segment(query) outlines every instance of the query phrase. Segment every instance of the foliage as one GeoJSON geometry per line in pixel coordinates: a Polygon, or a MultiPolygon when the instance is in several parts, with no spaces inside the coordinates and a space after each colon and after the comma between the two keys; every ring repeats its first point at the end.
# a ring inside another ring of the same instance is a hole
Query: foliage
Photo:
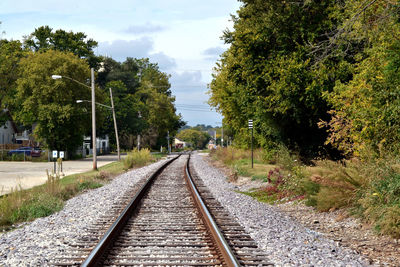
{"type": "MultiPolygon", "coordinates": [[[[113,94],[118,127],[121,137],[121,147],[127,149],[131,149],[134,145],[133,137],[139,134],[142,136],[141,143],[143,147],[159,148],[160,145],[166,146],[167,140],[167,130],[172,137],[183,124],[180,115],[176,115],[176,110],[174,106],[175,98],[171,95],[169,79],[169,75],[160,71],[158,65],[150,62],[148,59],[138,59],[128,58],[122,63],[117,62],[109,58],[104,58],[104,72],[99,73],[98,81],[107,95],[109,88],[113,88],[113,94]]],[[[113,123],[110,115],[101,131],[108,133],[113,137],[113,123]]],[[[110,140],[114,143],[114,137],[110,140]]]]}
{"type": "Polygon", "coordinates": [[[316,2],[307,1],[301,4],[281,1],[241,1],[245,4],[238,10],[238,16],[233,17],[234,25],[234,32],[225,32],[223,39],[231,46],[223,55],[215,70],[214,78],[210,86],[210,104],[216,107],[223,115],[226,122],[235,133],[235,142],[249,144],[249,131],[242,130],[247,124],[247,119],[253,119],[254,125],[254,134],[257,144],[266,147],[282,142],[291,148],[299,149],[302,154],[311,155],[323,144],[326,136],[317,126],[318,119],[327,117],[328,106],[321,93],[330,89],[333,85],[328,79],[317,70],[313,70],[307,44],[318,41],[323,32],[329,30],[331,23],[328,13],[332,1],[316,2]],[[310,140],[309,136],[315,137],[310,140]]]}
{"type": "Polygon", "coordinates": [[[124,159],[123,161],[125,169],[129,169],[135,167],[140,167],[145,165],[148,163],[153,161],[153,158],[150,152],[151,151],[147,149],[143,149],[141,150],[134,150],[128,153],[128,154],[124,159]]]}
{"type": "MultiPolygon", "coordinates": [[[[20,61],[19,78],[17,81],[17,91],[15,101],[15,115],[17,120],[21,122],[26,126],[30,125],[35,126],[34,132],[38,141],[45,142],[50,149],[74,151],[76,147],[82,144],[85,131],[90,128],[90,114],[82,109],[75,101],[79,99],[90,99],[90,88],[80,85],[75,82],[68,79],[62,79],[54,80],[50,77],[55,74],[71,77],[79,81],[86,81],[89,76],[89,68],[86,62],[70,53],[61,52],[49,50],[41,53],[31,53],[20,61]]],[[[97,93],[97,100],[101,102],[102,97],[100,90],[97,93]]],[[[97,121],[101,123],[100,116],[97,121]]]]}
{"type": "Polygon", "coordinates": [[[24,46],[34,51],[40,51],[55,50],[65,52],[70,52],[81,58],[85,58],[88,62],[91,67],[95,67],[98,63],[98,58],[94,54],[93,48],[97,47],[98,43],[92,39],[87,39],[87,35],[82,32],[75,33],[71,31],[70,32],[60,29],[53,31],[53,29],[48,26],[42,26],[34,30],[24,41],[24,46]]]}
{"type": "MultiPolygon", "coordinates": [[[[21,58],[24,57],[26,53],[23,49],[19,41],[9,41],[0,39],[0,102],[0,106],[1,110],[8,108],[10,108],[10,104],[11,104],[15,94],[15,82],[18,77],[18,65],[21,58]]],[[[3,126],[8,119],[9,121],[9,113],[5,112],[0,114],[0,126],[3,126]]]]}
{"type": "Polygon", "coordinates": [[[189,143],[196,149],[200,149],[204,148],[207,144],[211,137],[208,134],[208,133],[197,130],[191,129],[186,129],[179,132],[176,136],[177,138],[181,140],[189,143]]]}

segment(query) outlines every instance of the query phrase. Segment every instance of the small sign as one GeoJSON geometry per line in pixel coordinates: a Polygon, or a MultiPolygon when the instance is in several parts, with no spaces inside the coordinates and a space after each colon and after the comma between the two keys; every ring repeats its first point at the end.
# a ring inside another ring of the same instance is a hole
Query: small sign
{"type": "Polygon", "coordinates": [[[248,120],[248,124],[250,130],[251,129],[253,128],[253,120],[248,120]]]}
{"type": "Polygon", "coordinates": [[[60,151],[59,157],[63,159],[64,157],[64,151],[60,151]]]}
{"type": "Polygon", "coordinates": [[[58,152],[57,150],[53,150],[52,153],[53,158],[57,158],[58,152]]]}

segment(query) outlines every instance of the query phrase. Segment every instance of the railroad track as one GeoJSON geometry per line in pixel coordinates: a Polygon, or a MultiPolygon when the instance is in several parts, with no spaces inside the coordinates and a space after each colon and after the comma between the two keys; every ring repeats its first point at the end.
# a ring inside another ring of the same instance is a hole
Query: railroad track
{"type": "MultiPolygon", "coordinates": [[[[123,210],[119,216],[109,216],[116,219],[101,238],[91,235],[86,236],[81,243],[75,244],[75,254],[59,259],[55,265],[73,265],[80,264],[84,255],[90,253],[81,266],[271,266],[266,255],[258,249],[255,243],[239,224],[235,221],[211,195],[196,174],[191,174],[189,162],[190,156],[184,155],[171,160],[141,185],[135,196],[123,210]]],[[[104,229],[104,225],[113,221],[108,218],[98,224],[104,229]]],[[[122,208],[115,208],[118,213],[122,208]]]]}

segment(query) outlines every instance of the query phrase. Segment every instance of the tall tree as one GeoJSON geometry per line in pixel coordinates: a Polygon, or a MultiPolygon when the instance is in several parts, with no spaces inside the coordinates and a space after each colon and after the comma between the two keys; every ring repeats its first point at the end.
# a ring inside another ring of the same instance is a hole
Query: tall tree
{"type": "MultiPolygon", "coordinates": [[[[15,83],[18,77],[18,67],[20,59],[25,56],[26,52],[22,47],[20,41],[10,41],[3,39],[0,42],[0,109],[11,109],[11,105],[15,95],[16,89],[15,83]]],[[[2,126],[9,118],[5,116],[3,112],[1,112],[0,119],[0,126],[2,126]]]]}
{"type": "Polygon", "coordinates": [[[91,38],[88,39],[85,33],[81,32],[74,33],[73,31],[68,32],[64,30],[60,29],[53,31],[53,29],[48,26],[42,26],[35,29],[35,31],[25,38],[24,45],[28,48],[34,51],[45,51],[50,49],[67,52],[71,52],[81,58],[85,58],[88,62],[91,67],[96,67],[100,61],[98,57],[95,56],[93,49],[99,44],[91,38]]]}
{"type": "MultiPolygon", "coordinates": [[[[68,79],[63,79],[53,80],[51,76],[55,74],[69,77],[81,82],[85,83],[90,75],[90,71],[86,61],[81,59],[69,52],[62,52],[53,50],[49,50],[41,53],[35,53],[31,52],[27,57],[21,60],[19,68],[19,78],[17,81],[17,90],[15,104],[19,108],[16,114],[17,119],[26,126],[30,125],[34,126],[34,133],[39,141],[45,142],[49,149],[66,150],[72,153],[83,141],[83,135],[90,127],[90,112],[86,110],[80,105],[75,102],[79,99],[90,99],[91,92],[90,88],[79,84],[68,79]]],[[[102,94],[100,90],[96,92],[98,101],[102,102],[102,94]]]]}

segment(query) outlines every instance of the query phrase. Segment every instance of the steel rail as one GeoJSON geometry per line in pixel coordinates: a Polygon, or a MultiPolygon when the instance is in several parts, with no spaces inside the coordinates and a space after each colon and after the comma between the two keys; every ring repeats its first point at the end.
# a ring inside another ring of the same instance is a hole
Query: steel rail
{"type": "Polygon", "coordinates": [[[212,236],[225,262],[229,266],[241,266],[239,262],[217,225],[212,216],[208,210],[200,195],[195,184],[194,183],[190,173],[189,167],[190,153],[187,162],[185,166],[185,179],[187,180],[187,184],[190,191],[198,209],[200,212],[202,219],[212,236]]]}
{"type": "Polygon", "coordinates": [[[120,215],[103,236],[99,242],[96,246],[81,265],[85,267],[96,266],[101,265],[101,261],[103,257],[106,252],[112,245],[118,236],[122,231],[124,227],[135,210],[143,197],[151,186],[156,177],[171,163],[179,157],[180,155],[170,160],[160,167],[157,171],[153,173],[143,186],[139,190],[134,197],[130,202],[125,208],[120,215]]]}

